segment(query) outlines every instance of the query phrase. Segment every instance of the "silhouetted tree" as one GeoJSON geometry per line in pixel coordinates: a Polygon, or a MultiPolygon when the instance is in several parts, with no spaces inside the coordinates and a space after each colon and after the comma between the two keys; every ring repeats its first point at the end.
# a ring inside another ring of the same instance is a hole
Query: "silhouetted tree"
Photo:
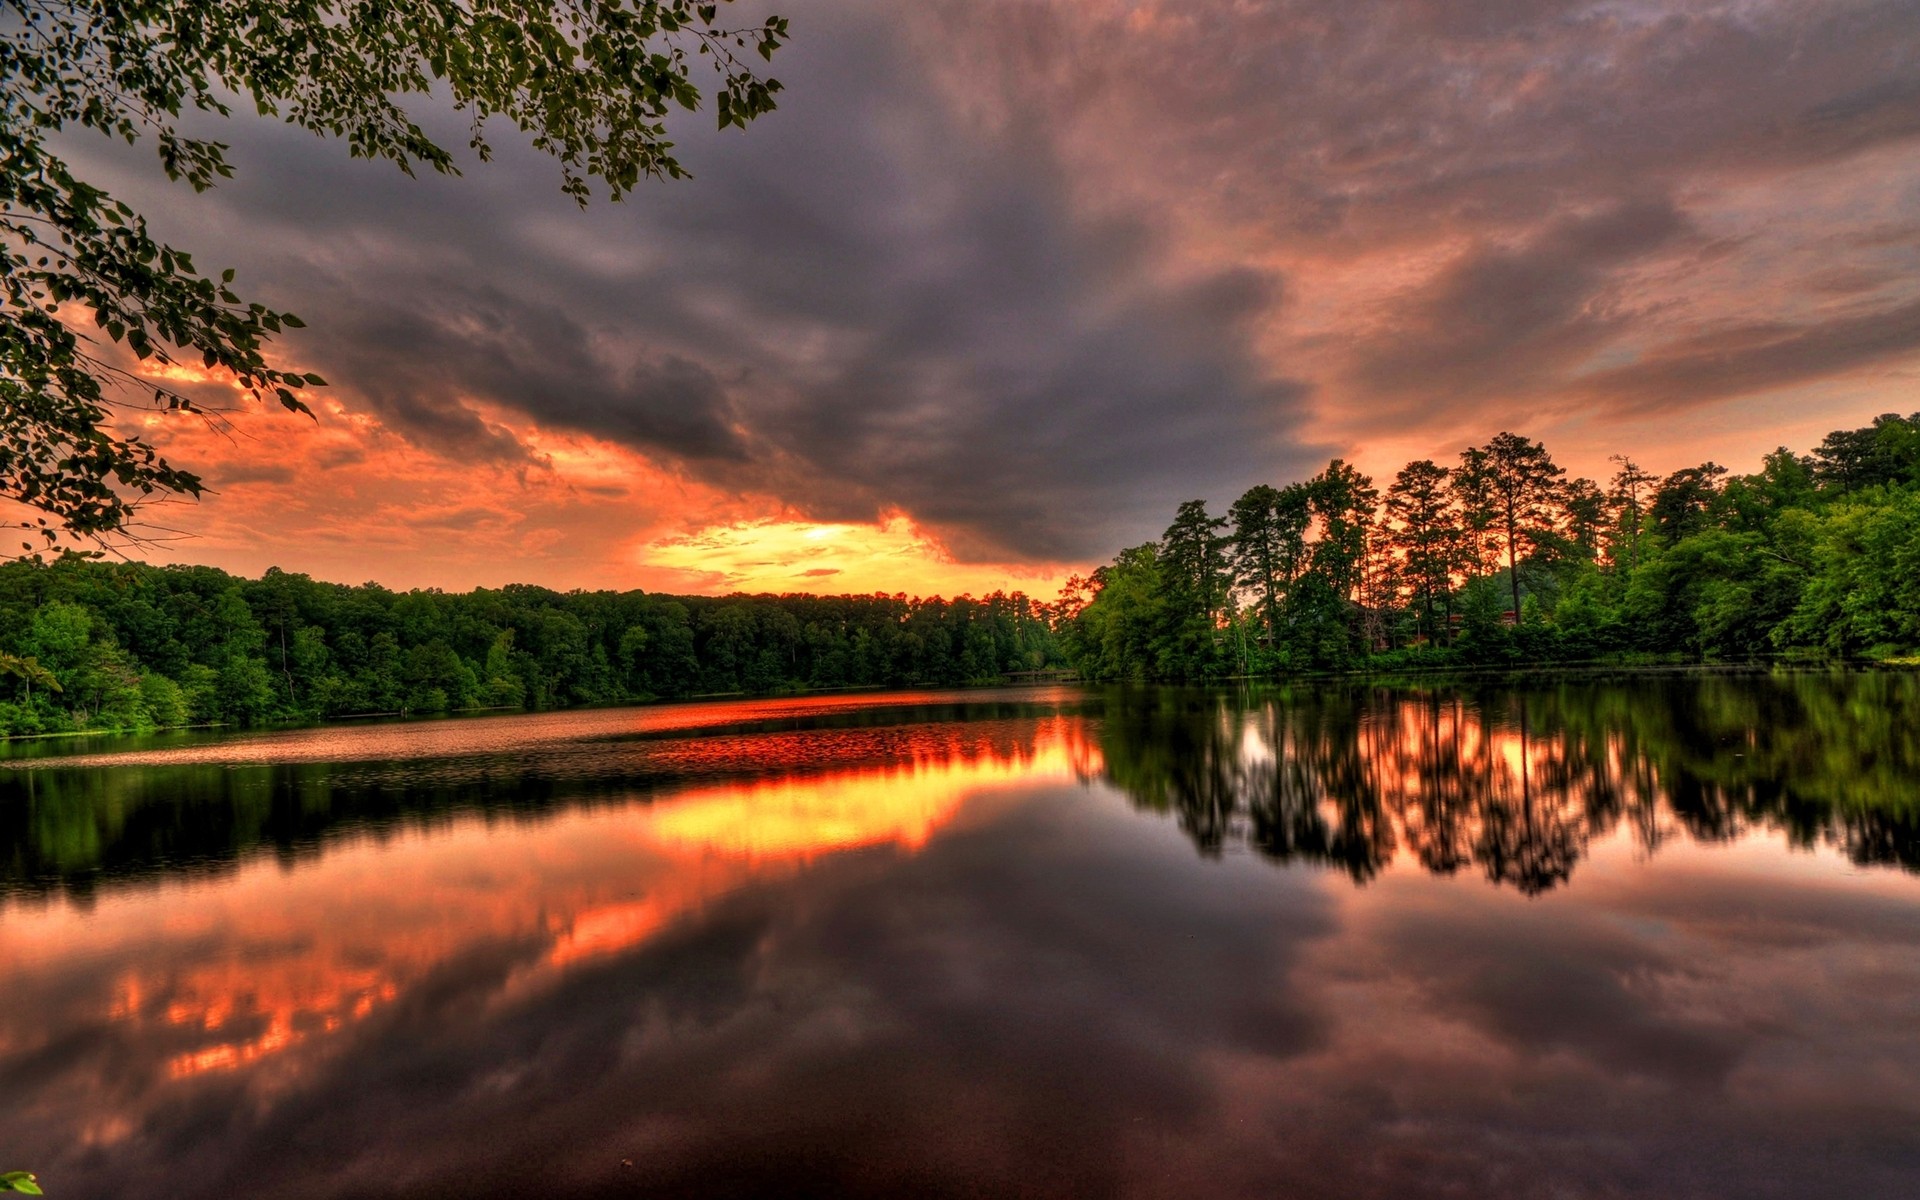
{"type": "Polygon", "coordinates": [[[1555,528],[1563,469],[1554,463],[1543,445],[1509,432],[1499,433],[1485,446],[1467,450],[1457,471],[1461,494],[1469,499],[1471,519],[1492,532],[1504,549],[1516,621],[1521,611],[1519,565],[1522,547],[1533,547],[1555,528]]]}

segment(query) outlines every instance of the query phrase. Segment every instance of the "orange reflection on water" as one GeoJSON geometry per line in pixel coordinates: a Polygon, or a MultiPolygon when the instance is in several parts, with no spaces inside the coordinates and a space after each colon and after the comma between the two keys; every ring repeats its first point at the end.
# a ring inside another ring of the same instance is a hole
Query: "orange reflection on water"
{"type": "MultiPolygon", "coordinates": [[[[551,819],[493,827],[473,820],[427,834],[348,842],[292,870],[259,861],[220,879],[103,899],[89,913],[63,904],[10,911],[0,933],[0,962],[17,963],[23,983],[0,1003],[0,1045],[55,1036],[36,1019],[36,977],[49,989],[76,962],[110,963],[93,984],[96,1001],[67,1008],[146,1052],[156,1080],[247,1070],[250,1087],[271,1090],[294,1078],[344,1032],[380,1013],[464,956],[497,956],[502,963],[495,1001],[505,1003],[551,985],[572,965],[642,946],[743,887],[790,876],[826,856],[867,847],[916,854],[955,820],[972,795],[1009,784],[1084,777],[1094,755],[1069,720],[913,728],[904,761],[874,766],[872,731],[811,734],[808,763],[832,762],[837,752],[855,764],[802,776],[698,788],[643,806],[568,812],[551,819]]],[[[133,1085],[104,1077],[91,1082],[95,1109],[131,1116],[153,1096],[116,1095],[133,1085]]]]}
{"type": "Polygon", "coordinates": [[[656,844],[680,853],[714,853],[757,860],[810,859],[821,854],[884,843],[918,851],[950,818],[969,790],[1026,779],[1059,779],[1074,775],[1077,759],[1063,718],[1041,722],[1029,753],[924,756],[905,766],[845,770],[823,779],[776,779],[694,793],[647,815],[650,836],[656,844]]]}
{"type": "MultiPolygon", "coordinates": [[[[263,971],[251,964],[230,960],[189,969],[174,980],[174,993],[161,1018],[168,1025],[212,1034],[234,1028],[245,1031],[244,1036],[177,1053],[167,1064],[167,1074],[175,1078],[248,1065],[317,1035],[331,1033],[370,1014],[376,1006],[394,1000],[399,986],[379,969],[340,960],[326,949],[316,947],[313,955],[284,962],[279,970],[263,971]]],[[[139,980],[128,980],[129,991],[139,992],[139,980]]],[[[140,1011],[136,1008],[124,1014],[130,1019],[140,1011]]]]}
{"type": "Polygon", "coordinates": [[[866,847],[889,846],[915,854],[955,818],[964,800],[980,790],[1020,782],[1085,778],[1091,750],[1075,725],[1060,717],[1035,723],[1031,742],[1021,745],[955,741],[945,737],[904,765],[850,768],[819,777],[780,778],[692,791],[637,815],[634,831],[649,849],[675,864],[671,881],[642,900],[579,910],[562,927],[546,962],[556,967],[580,958],[617,952],[644,942],[684,914],[750,878],[762,881],[788,875],[820,856],[866,847]]]}

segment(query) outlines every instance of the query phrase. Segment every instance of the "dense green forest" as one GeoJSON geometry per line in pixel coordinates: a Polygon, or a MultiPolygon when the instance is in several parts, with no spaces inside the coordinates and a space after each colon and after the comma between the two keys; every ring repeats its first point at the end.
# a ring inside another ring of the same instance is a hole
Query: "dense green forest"
{"type": "Polygon", "coordinates": [[[1751,474],[1735,475],[1711,461],[1658,478],[1622,455],[1608,485],[1568,477],[1542,444],[1508,432],[1464,452],[1453,467],[1424,460],[1407,464],[1385,488],[1338,459],[1313,479],[1283,487],[1255,486],[1218,517],[1199,500],[1182,504],[1161,540],[1122,551],[1112,563],[1069,585],[1060,628],[1064,651],[1084,676],[1097,679],[1182,680],[1334,669],[1559,662],[1648,657],[1706,660],[1767,657],[1894,658],[1920,650],[1920,416],[1884,415],[1865,428],[1832,432],[1809,456],[1779,448],[1751,474]]]}
{"type": "Polygon", "coordinates": [[[30,734],[81,729],[147,729],[199,723],[257,723],[375,713],[425,714],[485,707],[553,707],[662,698],[861,686],[952,685],[987,682],[1059,663],[1052,609],[1019,594],[920,600],[900,595],[675,597],[637,592],[560,592],[520,585],[461,594],[336,585],[274,570],[253,581],[205,567],[162,567],[70,559],[45,564],[23,561],[0,565],[0,734],[30,734]]]}
{"type": "Polygon", "coordinates": [[[1457,466],[1412,462],[1384,488],[1339,459],[1310,481],[1249,489],[1220,517],[1190,500],[1158,541],[1128,549],[1047,604],[1019,594],[922,600],[899,595],[674,597],[637,592],[557,592],[524,584],[461,594],[336,585],[274,570],[254,581],[213,569],[67,559],[0,564],[0,735],[529,707],[866,686],[964,685],[1068,665],[1093,680],[1188,680],[1329,670],[1659,658],[1891,658],[1920,651],[1920,413],[1831,434],[1808,456],[1781,448],[1746,476],[1707,462],[1657,478],[1622,456],[1608,485],[1567,477],[1541,444],[1507,432],[1463,453],[1457,466]]]}

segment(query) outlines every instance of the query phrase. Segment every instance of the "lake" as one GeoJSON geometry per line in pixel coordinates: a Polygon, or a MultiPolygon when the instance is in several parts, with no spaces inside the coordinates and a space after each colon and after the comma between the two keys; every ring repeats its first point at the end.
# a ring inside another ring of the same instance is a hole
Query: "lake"
{"type": "Polygon", "coordinates": [[[1915,1197],[1920,1181],[1920,674],[1776,671],[1407,685],[1338,682],[1245,691],[1037,689],[845,696],[11,746],[0,761],[0,1169],[33,1168],[54,1198],[635,1196],[1915,1197]]]}

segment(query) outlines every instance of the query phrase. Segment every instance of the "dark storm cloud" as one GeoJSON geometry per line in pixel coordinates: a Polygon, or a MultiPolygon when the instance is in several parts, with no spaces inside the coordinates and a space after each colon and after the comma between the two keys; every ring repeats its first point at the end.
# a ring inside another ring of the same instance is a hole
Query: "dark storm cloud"
{"type": "Polygon", "coordinates": [[[530,454],[490,413],[518,410],[546,425],[605,437],[672,461],[726,490],[773,495],[821,520],[864,520],[895,507],[937,527],[964,558],[1099,557],[1197,491],[1216,495],[1308,469],[1314,454],[1296,448],[1305,388],[1262,363],[1251,342],[1282,293],[1277,277],[1246,266],[1195,269],[1176,260],[1162,219],[1135,206],[1093,218],[1045,120],[1008,126],[970,119],[928,77],[903,31],[873,8],[852,3],[808,12],[808,45],[781,64],[789,99],[748,137],[687,132],[684,150],[698,177],[579,213],[559,195],[551,163],[515,150],[462,181],[407,181],[379,164],[342,163],[304,135],[261,125],[235,129],[240,178],[216,194],[219,236],[244,269],[309,322],[299,350],[346,394],[360,397],[409,438],[462,457],[511,461],[530,454]]]}
{"type": "Polygon", "coordinates": [[[1639,313],[1609,297],[1615,269],[1674,243],[1687,233],[1686,221],[1665,199],[1624,204],[1599,213],[1558,220],[1521,246],[1479,246],[1456,259],[1395,311],[1359,350],[1359,377],[1371,393],[1423,402],[1481,399],[1552,387],[1557,377],[1629,327],[1639,313]]]}
{"type": "Polygon", "coordinates": [[[468,281],[448,281],[445,287],[410,297],[406,308],[383,302],[343,304],[330,315],[322,339],[328,361],[343,364],[342,377],[397,427],[443,449],[511,458],[524,453],[512,436],[487,423],[467,401],[480,399],[526,412],[548,425],[586,432],[643,449],[697,461],[743,458],[742,441],[731,426],[731,405],[717,378],[702,365],[672,354],[621,365],[605,361],[586,328],[559,307],[535,304],[468,281]]]}
{"type": "Polygon", "coordinates": [[[502,131],[500,160],[459,180],[410,181],[303,135],[252,123],[224,127],[241,174],[207,199],[153,198],[186,245],[222,247],[259,289],[309,319],[298,353],[412,439],[457,456],[509,461],[529,456],[498,411],[622,442],[727,490],[771,495],[819,519],[865,519],[896,506],[943,531],[963,557],[1094,558],[1158,532],[1177,501],[1300,476],[1342,446],[1310,444],[1312,428],[1358,437],[1456,428],[1494,407],[1651,414],[1888,363],[1914,351],[1914,248],[1920,241],[1911,156],[1841,185],[1842,171],[1920,137],[1920,6],[1900,2],[1542,3],[1502,0],[1198,2],[1062,5],[1020,0],[904,5],[822,0],[796,13],[781,110],[745,133],[675,130],[695,177],[579,213],[558,194],[556,171],[502,131]],[[1393,266],[1400,285],[1349,292],[1350,276],[1393,266]],[[1796,194],[1842,186],[1815,218],[1797,214],[1796,194]],[[1828,310],[1837,281],[1852,289],[1845,311],[1828,310]]]}

